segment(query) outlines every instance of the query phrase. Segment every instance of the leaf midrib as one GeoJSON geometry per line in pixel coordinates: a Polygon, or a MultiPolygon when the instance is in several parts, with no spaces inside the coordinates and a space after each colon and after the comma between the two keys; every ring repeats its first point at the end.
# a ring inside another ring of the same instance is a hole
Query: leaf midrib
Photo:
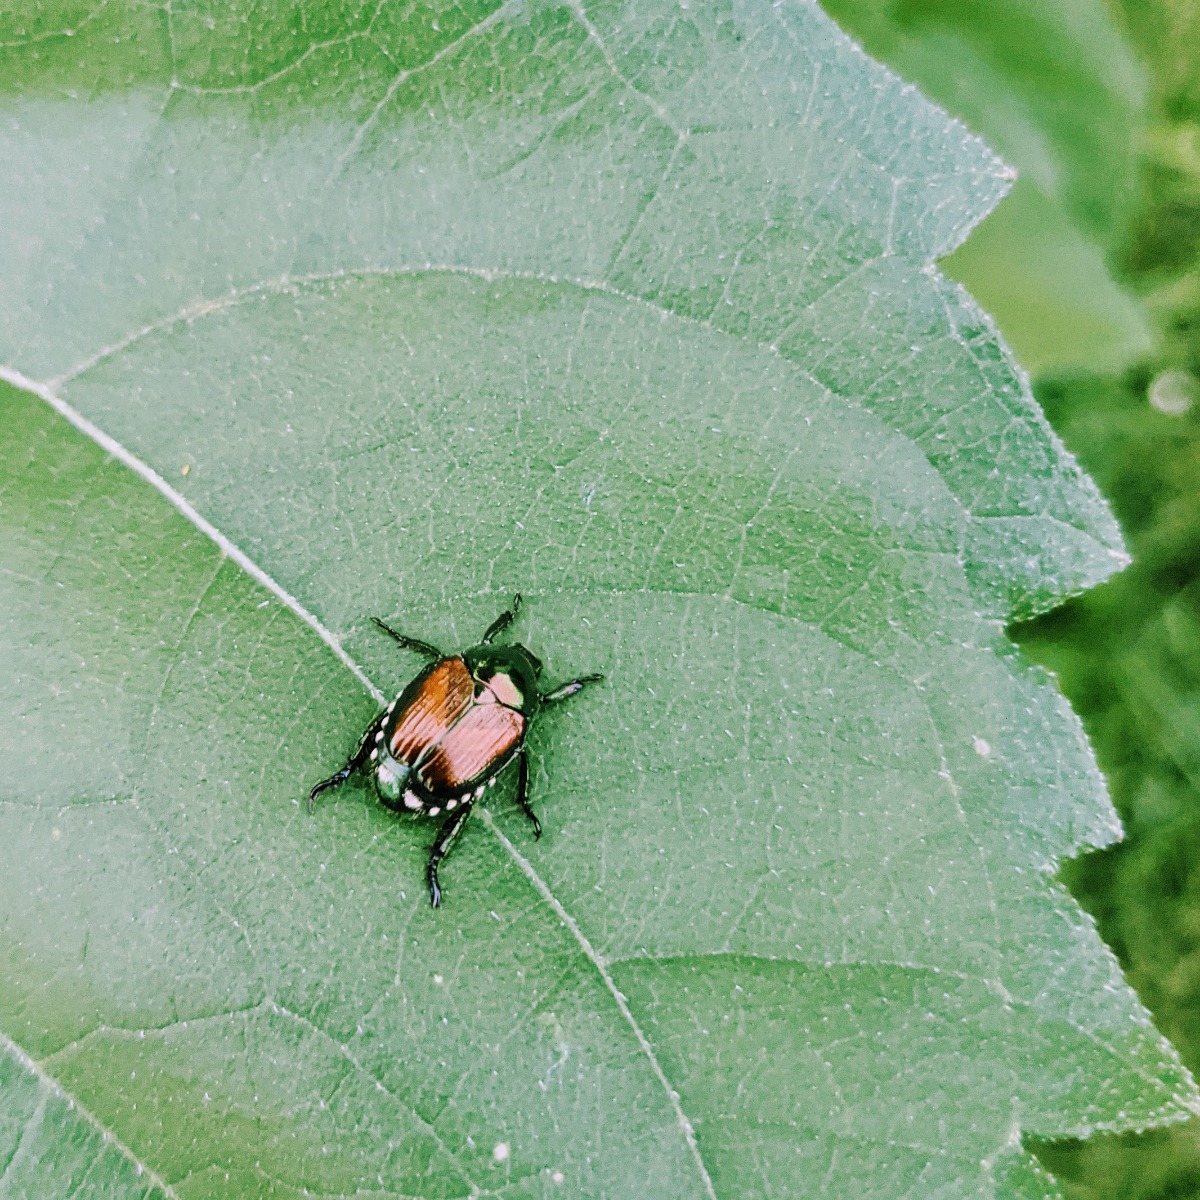
{"type": "MultiPolygon", "coordinates": [[[[0,378],[39,396],[69,422],[157,490],[227,556],[273,594],[320,637],[381,705],[386,697],[317,617],[203,516],[161,476],[128,449],[65,402],[49,384],[40,384],[6,368],[0,368],[0,378]]],[[[527,859],[522,856],[485,810],[481,811],[485,823],[538,894],[557,915],[597,973],[663,1089],[709,1200],[719,1199],[700,1153],[692,1124],[682,1107],[678,1090],[671,1085],[645,1033],[641,1029],[615,983],[603,958],[597,953],[574,919],[527,859]]],[[[64,1095],[68,1095],[60,1085],[46,1077],[64,1095]]],[[[141,1165],[129,1150],[131,1160],[141,1165]]],[[[10,1041],[0,1030],[0,1038],[10,1041]]]]}

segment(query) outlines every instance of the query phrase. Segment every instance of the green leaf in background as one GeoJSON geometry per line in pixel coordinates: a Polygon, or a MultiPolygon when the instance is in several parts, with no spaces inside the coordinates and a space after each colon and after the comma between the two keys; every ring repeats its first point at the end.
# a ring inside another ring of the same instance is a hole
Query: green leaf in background
{"type": "Polygon", "coordinates": [[[507,5],[411,10],[44,8],[0,31],[3,345],[0,614],[8,752],[0,758],[0,1023],[15,1084],[0,1100],[0,1158],[39,1174],[30,1194],[498,1196],[1052,1196],[1055,1190],[1020,1139],[1143,1125],[1186,1114],[1195,1089],[1053,871],[1061,858],[1118,831],[1079,727],[1058,695],[1010,652],[1001,625],[1105,578],[1123,557],[1109,512],[1043,422],[985,316],[933,267],[997,201],[1007,173],[975,140],[851,47],[811,5],[696,13],[669,6],[507,5]],[[549,677],[601,669],[609,682],[536,728],[534,793],[547,833],[538,844],[498,790],[445,867],[446,907],[431,913],[421,881],[429,829],[399,821],[349,785],[307,816],[298,800],[342,758],[382,695],[414,668],[368,626],[372,612],[442,645],[468,643],[518,587],[528,596],[519,636],[547,658],[549,677]]]}
{"type": "MultiPolygon", "coordinates": [[[[1185,414],[1157,411],[1147,399],[1167,373],[1138,372],[1125,379],[1089,378],[1047,381],[1041,389],[1050,412],[1113,497],[1136,552],[1134,565],[1110,583],[1019,630],[1022,646],[1056,671],[1083,714],[1130,833],[1123,843],[1070,864],[1066,880],[1097,917],[1138,991],[1188,1063],[1198,1060],[1196,912],[1200,882],[1195,866],[1200,839],[1200,744],[1196,732],[1200,715],[1200,554],[1200,521],[1195,497],[1200,469],[1200,431],[1185,414]]],[[[1192,1194],[1198,1174],[1197,1121],[1165,1133],[1104,1139],[1053,1148],[1055,1166],[1074,1184],[1068,1195],[1085,1200],[1147,1200],[1192,1194]]],[[[1199,326],[1180,321],[1182,343],[1189,330],[1194,343],[1199,326]]]]}
{"type": "Polygon", "coordinates": [[[1137,159],[1146,87],[1143,71],[1120,26],[1102,0],[1057,0],[1052,4],[1015,0],[827,0],[825,8],[874,54],[986,138],[1020,173],[1010,197],[942,266],[988,309],[1027,370],[1120,368],[1152,347],[1152,332],[1143,310],[1114,267],[1137,195],[1137,159]]]}

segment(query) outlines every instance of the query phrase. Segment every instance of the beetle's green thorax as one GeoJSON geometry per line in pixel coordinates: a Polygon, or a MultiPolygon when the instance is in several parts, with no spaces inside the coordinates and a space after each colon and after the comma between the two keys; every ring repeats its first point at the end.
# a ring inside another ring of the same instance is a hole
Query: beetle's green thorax
{"type": "Polygon", "coordinates": [[[539,698],[537,681],[543,668],[540,660],[522,644],[498,645],[483,644],[464,651],[463,657],[476,683],[477,700],[488,701],[487,693],[497,701],[530,717],[537,707],[539,698]]]}

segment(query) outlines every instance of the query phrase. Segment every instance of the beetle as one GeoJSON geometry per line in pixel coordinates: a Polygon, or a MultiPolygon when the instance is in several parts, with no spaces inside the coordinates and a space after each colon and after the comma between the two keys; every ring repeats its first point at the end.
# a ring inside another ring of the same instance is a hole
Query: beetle
{"type": "Polygon", "coordinates": [[[308,811],[313,812],[317,795],[339,785],[367,763],[380,801],[391,810],[432,818],[446,814],[431,851],[426,873],[432,907],[441,905],[438,869],[482,793],[514,762],[518,763],[517,803],[533,826],[535,838],[541,838],[541,825],[528,799],[529,765],[525,743],[529,728],[542,706],[555,704],[604,678],[599,674],[583,675],[543,694],[538,686],[543,664],[524,644],[493,645],[494,639],[512,624],[521,608],[519,592],[508,609],[490,624],[477,645],[450,656],[429,643],[403,635],[375,616],[372,622],[403,647],[425,655],[431,661],[369,725],[347,763],[333,775],[317,783],[308,795],[308,811]]]}

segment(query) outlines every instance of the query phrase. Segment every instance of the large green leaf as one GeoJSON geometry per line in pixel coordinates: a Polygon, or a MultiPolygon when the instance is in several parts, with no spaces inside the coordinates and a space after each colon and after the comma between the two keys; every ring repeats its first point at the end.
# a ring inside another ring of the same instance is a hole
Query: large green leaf
{"type": "Polygon", "coordinates": [[[1012,657],[1000,627],[1107,576],[1123,557],[1112,517],[1041,419],[985,316],[932,267],[1002,194],[1006,172],[975,140],[848,45],[815,8],[508,5],[407,11],[43,9],[3,30],[0,356],[4,359],[0,609],[8,750],[0,759],[0,1020],[17,1086],[0,1101],[0,1152],[43,1166],[42,1193],[446,1196],[1053,1195],[1020,1135],[1080,1133],[1177,1117],[1195,1103],[1192,1085],[1052,871],[1061,857],[1118,831],[1077,723],[1052,688],[1012,657]],[[528,596],[519,635],[547,659],[548,676],[602,669],[609,682],[543,719],[532,736],[541,842],[499,791],[444,868],[445,907],[431,912],[421,884],[429,831],[398,821],[351,784],[305,814],[303,792],[342,759],[379,699],[415,669],[366,619],[375,612],[440,645],[467,644],[518,587],[528,596]]]}

